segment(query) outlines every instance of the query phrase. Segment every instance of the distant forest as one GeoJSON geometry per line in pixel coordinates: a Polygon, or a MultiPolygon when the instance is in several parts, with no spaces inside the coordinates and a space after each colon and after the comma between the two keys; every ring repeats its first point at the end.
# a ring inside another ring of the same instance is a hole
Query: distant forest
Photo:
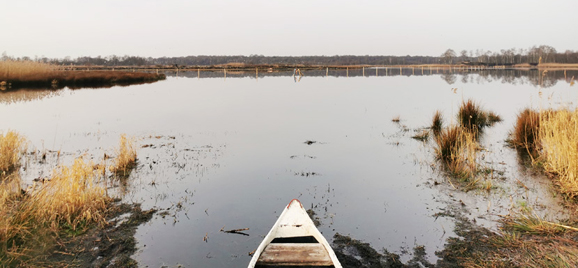
{"type": "Polygon", "coordinates": [[[251,65],[273,65],[277,64],[288,65],[320,65],[324,66],[339,65],[404,65],[427,64],[459,64],[457,63],[488,65],[509,65],[525,63],[535,64],[544,63],[578,63],[578,51],[567,50],[563,52],[559,52],[551,46],[543,45],[524,49],[504,49],[497,52],[482,50],[469,51],[465,50],[457,52],[449,48],[439,56],[356,56],[352,55],[334,56],[266,56],[260,55],[238,56],[193,56],[149,58],[134,56],[119,56],[115,55],[109,56],[85,57],[56,59],[35,56],[34,58],[26,57],[16,58],[3,53],[0,60],[29,60],[64,65],[90,65],[113,66],[141,66],[146,65],[175,66],[213,66],[233,63],[251,65]]]}

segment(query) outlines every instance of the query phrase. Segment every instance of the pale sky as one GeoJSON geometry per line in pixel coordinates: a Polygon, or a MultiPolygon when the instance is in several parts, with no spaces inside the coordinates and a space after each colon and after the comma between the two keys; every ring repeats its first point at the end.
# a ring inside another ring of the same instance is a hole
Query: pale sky
{"type": "Polygon", "coordinates": [[[336,55],[419,55],[438,56],[450,47],[456,51],[482,49],[495,51],[511,48],[528,48],[534,45],[550,45],[562,52],[568,49],[578,50],[578,0],[485,0],[481,1],[459,0],[365,0],[350,1],[334,0],[296,0],[290,1],[266,0],[227,1],[223,0],[199,1],[167,0],[160,1],[148,0],[36,0],[0,0],[0,51],[16,57],[29,56],[63,57],[125,55],[151,57],[201,55],[239,55],[262,54],[267,56],[336,55]]]}

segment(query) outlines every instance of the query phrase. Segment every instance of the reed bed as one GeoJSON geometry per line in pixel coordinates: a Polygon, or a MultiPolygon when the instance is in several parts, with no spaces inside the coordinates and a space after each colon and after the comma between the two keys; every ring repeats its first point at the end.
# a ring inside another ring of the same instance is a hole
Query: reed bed
{"type": "Polygon", "coordinates": [[[55,239],[61,235],[77,235],[93,224],[102,225],[106,223],[105,216],[111,198],[107,196],[104,188],[100,182],[101,178],[98,171],[94,171],[92,163],[85,162],[82,158],[77,158],[71,167],[61,166],[54,170],[52,176],[43,183],[33,185],[25,191],[21,189],[21,182],[17,176],[12,176],[0,185],[0,262],[4,262],[10,265],[20,265],[51,248],[55,239]]]}
{"type": "MultiPolygon", "coordinates": [[[[75,236],[81,234],[92,226],[104,226],[112,198],[108,196],[106,190],[105,165],[96,165],[81,158],[77,158],[71,166],[60,166],[54,169],[50,177],[23,189],[21,181],[17,172],[13,172],[5,176],[0,182],[0,266],[33,266],[36,261],[52,251],[60,236],[75,236]]],[[[136,162],[136,153],[134,139],[122,135],[114,168],[116,172],[126,171],[134,166],[136,162]]],[[[13,144],[23,144],[24,138],[12,132],[8,132],[0,141],[3,145],[7,140],[12,141],[10,148],[24,148],[13,144]]],[[[21,151],[13,149],[12,151],[19,155],[21,151]]]]}
{"type": "Polygon", "coordinates": [[[120,138],[119,146],[116,150],[117,155],[112,166],[109,168],[112,172],[118,175],[127,175],[132,168],[136,165],[137,158],[136,149],[136,142],[134,138],[130,138],[125,135],[127,134],[122,134],[120,138]]]}
{"type": "Polygon", "coordinates": [[[7,131],[6,134],[0,133],[0,178],[6,176],[15,170],[19,164],[20,158],[22,154],[26,149],[26,141],[24,137],[13,131],[7,131]]]}
{"type": "Polygon", "coordinates": [[[30,76],[38,75],[43,74],[45,75],[54,73],[58,68],[57,66],[45,63],[30,61],[19,61],[9,60],[7,61],[0,61],[0,81],[2,80],[21,79],[30,76]]]}
{"type": "Polygon", "coordinates": [[[66,86],[73,88],[88,87],[97,87],[119,85],[125,85],[137,83],[146,83],[166,79],[164,74],[133,72],[99,71],[67,71],[61,70],[56,66],[44,63],[28,61],[0,61],[0,89],[4,90],[9,89],[24,88],[62,88],[66,86]]]}

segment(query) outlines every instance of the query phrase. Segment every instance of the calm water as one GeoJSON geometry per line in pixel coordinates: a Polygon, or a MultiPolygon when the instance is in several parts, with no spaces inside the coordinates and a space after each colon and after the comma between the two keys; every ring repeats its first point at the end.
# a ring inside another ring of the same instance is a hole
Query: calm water
{"type": "MultiPolygon", "coordinates": [[[[245,267],[251,258],[247,254],[254,250],[269,230],[284,206],[293,198],[298,198],[322,219],[320,229],[330,242],[336,232],[370,243],[377,250],[385,248],[394,253],[402,253],[418,245],[424,245],[431,262],[436,260],[434,252],[441,249],[455,226],[452,218],[434,216],[463,200],[471,218],[492,229],[499,214],[506,214],[513,203],[527,202],[531,205],[554,203],[546,180],[530,176],[518,164],[516,152],[506,147],[504,143],[519,111],[526,107],[575,106],[577,87],[564,80],[562,72],[535,75],[498,73],[459,75],[434,72],[430,75],[413,75],[422,70],[405,71],[401,75],[366,69],[365,78],[360,70],[327,74],[325,70],[313,72],[297,81],[291,76],[276,75],[258,78],[251,74],[185,73],[154,84],[98,89],[1,92],[0,97],[0,130],[16,130],[30,140],[29,151],[48,151],[48,160],[43,165],[37,160],[29,160],[21,172],[28,183],[38,177],[48,176],[56,164],[70,164],[75,157],[82,155],[98,163],[105,153],[112,154],[121,134],[125,133],[138,138],[138,168],[131,174],[129,183],[117,185],[110,190],[125,201],[142,203],[144,209],[155,208],[161,210],[150,222],[140,227],[136,235],[139,249],[135,257],[141,265],[151,267],[183,265],[187,267],[245,267]],[[481,140],[485,149],[482,164],[504,173],[493,183],[498,187],[491,193],[464,193],[449,186],[435,164],[432,144],[417,141],[410,138],[429,125],[436,109],[442,111],[447,123],[452,122],[460,101],[470,98],[501,116],[505,121],[487,130],[481,140]],[[219,232],[223,229],[250,228],[246,236],[219,232]],[[527,191],[518,185],[517,179],[533,190],[527,191]],[[395,123],[390,120],[399,115],[401,123],[395,123]],[[443,183],[433,187],[435,180],[443,183]]],[[[560,216],[552,204],[548,209],[537,207],[539,213],[552,217],[560,216]]]]}

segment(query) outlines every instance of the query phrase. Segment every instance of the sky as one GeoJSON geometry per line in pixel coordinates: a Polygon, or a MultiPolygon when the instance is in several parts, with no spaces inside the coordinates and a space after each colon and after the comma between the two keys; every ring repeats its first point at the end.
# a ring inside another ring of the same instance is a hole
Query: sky
{"type": "Polygon", "coordinates": [[[528,48],[535,45],[549,45],[561,52],[568,50],[578,50],[578,19],[578,0],[486,0],[482,1],[460,0],[294,0],[290,1],[272,0],[227,1],[223,0],[187,1],[181,0],[49,0],[0,0],[0,51],[12,56],[60,58],[64,57],[126,55],[148,57],[203,55],[247,55],[256,54],[268,56],[347,55],[415,55],[438,56],[448,49],[474,51],[481,49],[495,51],[512,48],[528,48]]]}

